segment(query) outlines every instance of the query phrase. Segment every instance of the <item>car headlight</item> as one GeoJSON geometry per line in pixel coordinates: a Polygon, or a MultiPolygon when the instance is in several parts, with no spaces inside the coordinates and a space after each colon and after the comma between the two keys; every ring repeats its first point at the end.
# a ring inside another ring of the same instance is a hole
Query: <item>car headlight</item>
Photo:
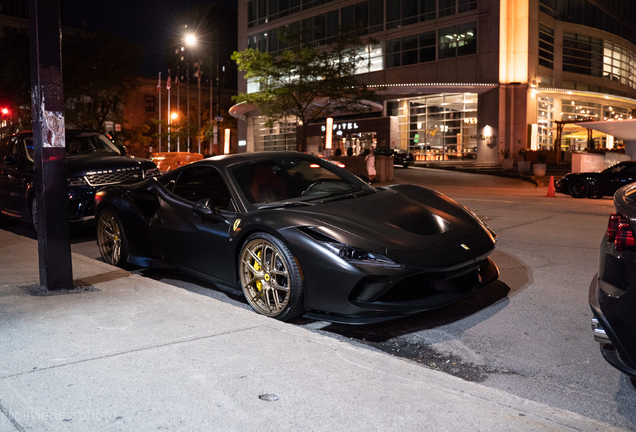
{"type": "Polygon", "coordinates": [[[83,186],[88,184],[85,179],[84,177],[69,177],[71,178],[67,178],[67,185],[70,186],[83,186]]]}
{"type": "Polygon", "coordinates": [[[335,254],[349,262],[356,264],[366,264],[393,267],[402,267],[402,266],[384,255],[355,248],[349,246],[338,242],[330,242],[322,241],[321,243],[329,250],[335,254]]]}
{"type": "Polygon", "coordinates": [[[149,169],[145,170],[145,178],[153,177],[158,176],[161,174],[159,168],[151,168],[153,169],[149,169]]]}

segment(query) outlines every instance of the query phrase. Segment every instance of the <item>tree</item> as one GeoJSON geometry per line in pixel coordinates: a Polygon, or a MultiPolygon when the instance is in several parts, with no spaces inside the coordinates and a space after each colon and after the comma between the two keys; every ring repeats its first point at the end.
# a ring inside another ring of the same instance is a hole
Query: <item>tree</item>
{"type": "Polygon", "coordinates": [[[106,120],[112,120],[121,124],[123,116],[121,106],[137,86],[137,74],[140,64],[141,52],[138,47],[123,39],[101,31],[93,37],[87,38],[80,35],[67,36],[63,37],[63,74],[66,111],[66,122],[68,127],[97,129],[103,131],[106,120]]]}
{"type": "MultiPolygon", "coordinates": [[[[270,126],[290,116],[296,118],[299,125],[304,125],[317,119],[328,117],[336,113],[343,114],[360,112],[365,100],[375,100],[375,92],[369,89],[356,78],[356,73],[369,60],[360,54],[365,46],[376,41],[363,42],[358,36],[356,31],[341,29],[338,37],[332,39],[326,47],[316,47],[302,42],[302,35],[280,32],[279,39],[288,46],[278,57],[249,48],[241,52],[235,52],[232,57],[240,71],[244,71],[246,79],[258,82],[261,91],[253,93],[242,93],[232,98],[237,102],[255,103],[269,119],[266,125],[270,126]]],[[[306,138],[304,133],[299,150],[306,150],[306,138]]]]}

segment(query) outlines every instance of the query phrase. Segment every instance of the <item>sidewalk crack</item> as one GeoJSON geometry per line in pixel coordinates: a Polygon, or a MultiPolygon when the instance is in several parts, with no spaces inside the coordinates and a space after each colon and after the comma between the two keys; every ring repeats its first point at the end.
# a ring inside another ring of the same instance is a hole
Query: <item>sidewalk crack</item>
{"type": "MultiPolygon", "coordinates": [[[[35,369],[28,371],[20,372],[0,377],[0,379],[12,378],[23,375],[69,366],[97,360],[105,359],[119,356],[137,352],[140,352],[152,349],[165,347],[193,342],[217,337],[251,330],[260,326],[252,326],[244,328],[218,333],[218,334],[202,336],[190,339],[174,341],[161,344],[138,348],[126,351],[109,354],[97,357],[94,357],[56,365],[35,369]]],[[[1,405],[0,406],[0,412],[4,412],[1,405]]]]}

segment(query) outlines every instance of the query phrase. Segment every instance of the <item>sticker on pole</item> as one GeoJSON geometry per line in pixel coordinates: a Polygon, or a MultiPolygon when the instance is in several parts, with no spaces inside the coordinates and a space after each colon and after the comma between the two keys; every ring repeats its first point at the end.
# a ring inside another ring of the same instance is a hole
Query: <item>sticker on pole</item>
{"type": "Polygon", "coordinates": [[[42,103],[42,108],[45,130],[43,130],[43,137],[42,147],[65,147],[65,127],[64,114],[63,112],[47,111],[44,106],[44,100],[42,103]]]}

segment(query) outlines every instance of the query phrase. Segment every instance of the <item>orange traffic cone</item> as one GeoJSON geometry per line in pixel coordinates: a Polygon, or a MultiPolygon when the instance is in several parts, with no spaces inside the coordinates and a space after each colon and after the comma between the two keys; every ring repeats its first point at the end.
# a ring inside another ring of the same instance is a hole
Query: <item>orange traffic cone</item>
{"type": "Polygon", "coordinates": [[[551,176],[549,182],[548,190],[547,193],[546,197],[556,197],[555,193],[554,182],[554,178],[555,177],[551,176]]]}

